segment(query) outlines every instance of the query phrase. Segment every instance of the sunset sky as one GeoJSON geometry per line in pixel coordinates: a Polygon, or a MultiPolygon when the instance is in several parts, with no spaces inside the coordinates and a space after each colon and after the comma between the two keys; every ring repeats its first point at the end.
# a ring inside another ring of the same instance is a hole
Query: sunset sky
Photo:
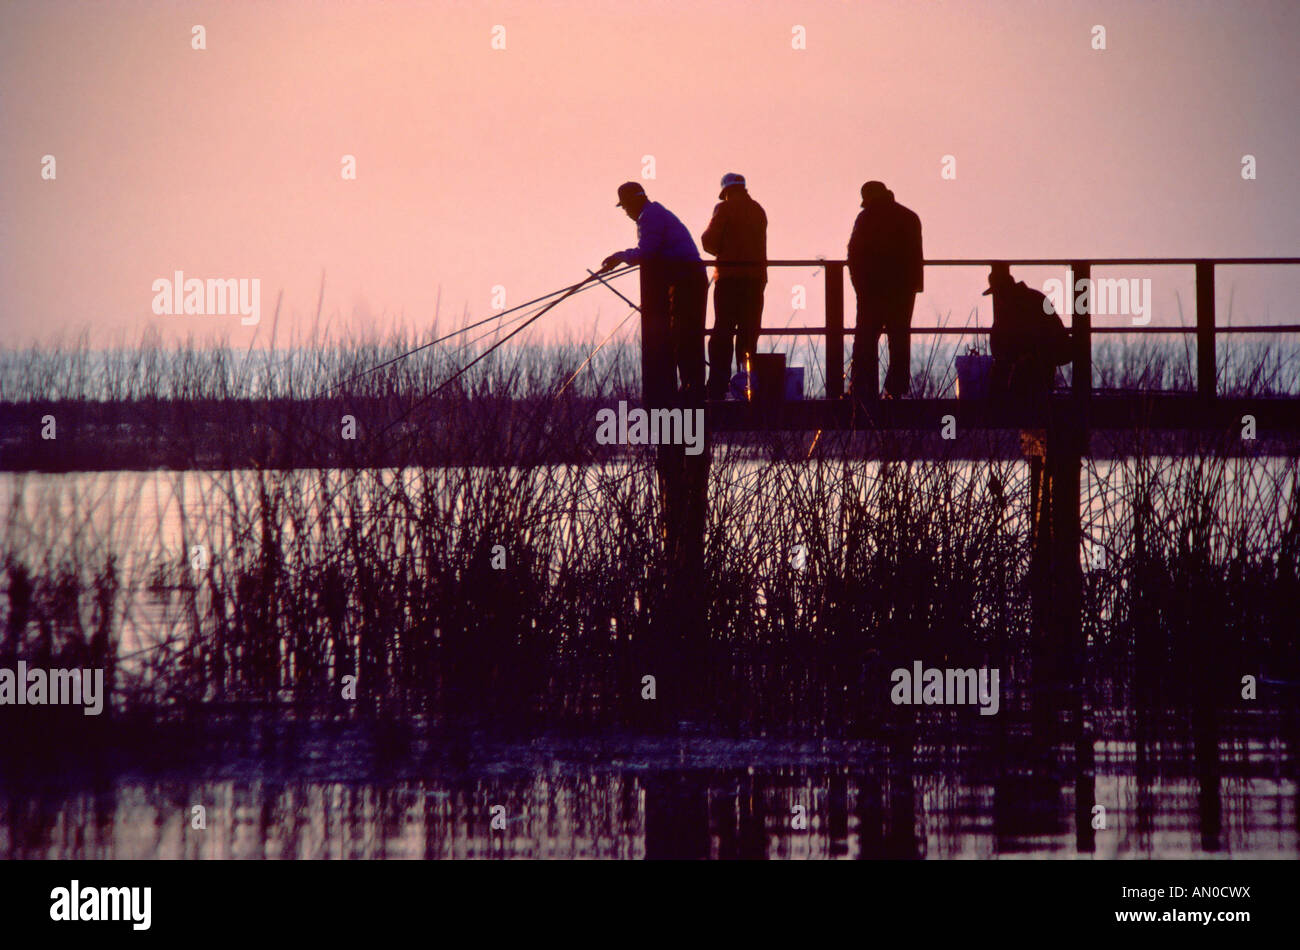
{"type": "MultiPolygon", "coordinates": [[[[45,3],[0,4],[0,346],[49,341],[90,329],[96,340],[135,339],[151,322],[168,334],[222,334],[246,344],[257,330],[232,317],[154,316],[152,282],[181,269],[187,277],[260,278],[264,339],[277,293],[285,294],[281,331],[309,327],[323,270],[329,331],[428,326],[440,291],[443,320],[490,314],[493,285],[504,285],[508,306],[580,279],[607,254],[635,243],[635,227],[614,204],[617,184],[636,178],[700,236],[726,171],[741,171],[769,215],[772,257],[843,257],[863,180],[880,178],[922,218],[926,257],[1300,256],[1299,3],[728,2],[324,3],[45,3]],[[1242,157],[1255,155],[1258,179],[1242,180],[1242,157]],[[356,181],[341,177],[343,155],[356,156],[356,181]],[[190,48],[194,24],[206,28],[206,50],[190,48]],[[41,179],[44,155],[55,155],[57,179],[41,179]],[[956,180],[940,178],[944,155],[955,157],[956,180]],[[1105,26],[1106,50],[1093,50],[1093,25],[1105,26]],[[654,156],[654,180],[642,180],[643,156],[654,156]],[[493,27],[504,26],[505,49],[492,49],[493,27]],[[803,26],[807,49],[791,46],[803,26]]],[[[1219,296],[1238,322],[1299,322],[1300,267],[1224,271],[1219,296]]],[[[990,317],[982,269],[928,272],[915,323],[990,317]]],[[[629,309],[603,290],[558,307],[538,333],[607,333],[629,309]]],[[[794,323],[822,323],[820,279],[808,269],[772,272],[765,322],[784,325],[791,316],[791,284],[809,285],[809,308],[794,323]]],[[[1157,323],[1176,319],[1175,292],[1192,320],[1191,270],[1124,273],[1156,278],[1157,323]]]]}

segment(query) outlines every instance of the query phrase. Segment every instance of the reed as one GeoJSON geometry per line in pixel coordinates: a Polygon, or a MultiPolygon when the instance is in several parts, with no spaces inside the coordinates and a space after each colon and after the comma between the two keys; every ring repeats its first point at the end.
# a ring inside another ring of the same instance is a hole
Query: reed
{"type": "MultiPolygon", "coordinates": [[[[361,718],[392,722],[489,721],[527,730],[644,724],[641,676],[677,677],[653,641],[682,608],[663,595],[672,568],[663,545],[653,458],[649,452],[599,453],[582,438],[592,400],[633,399],[640,361],[630,343],[602,348],[576,339],[499,349],[430,402],[427,395],[491,341],[436,346],[357,378],[417,342],[407,336],[251,351],[147,343],[94,355],[83,344],[4,357],[0,396],[12,401],[322,398],[331,391],[391,400],[402,411],[427,404],[441,422],[436,436],[457,465],[414,464],[415,449],[389,467],[192,471],[147,475],[5,476],[1,658],[44,656],[52,664],[101,664],[112,670],[114,716],[209,718],[242,703],[289,717],[361,718]],[[568,431],[576,462],[541,464],[538,452],[568,431]],[[344,677],[356,677],[355,700],[343,696],[344,677]]],[[[814,444],[777,433],[714,445],[701,593],[705,630],[697,658],[699,715],[736,729],[832,735],[870,730],[889,717],[888,670],[916,659],[951,666],[997,665],[1020,674],[1030,667],[1028,472],[1019,460],[919,456],[917,437],[888,434],[870,459],[850,434],[826,433],[814,444]]],[[[1211,670],[1295,680],[1298,631],[1290,615],[1300,587],[1297,457],[1240,458],[1224,446],[1169,459],[1147,450],[1113,463],[1090,462],[1085,479],[1085,681],[1100,703],[1232,695],[1211,670]]],[[[1155,346],[1114,371],[1116,383],[1160,386],[1186,381],[1186,365],[1155,346]]],[[[1266,391],[1282,385],[1292,358],[1263,350],[1244,361],[1247,389],[1266,391]]],[[[950,361],[942,350],[916,363],[919,390],[946,393],[950,361]]]]}
{"type": "MultiPolygon", "coordinates": [[[[155,331],[146,331],[136,342],[92,350],[86,334],[68,343],[0,350],[0,404],[67,402],[118,403],[241,400],[322,400],[335,398],[414,399],[433,390],[467,364],[480,357],[516,325],[508,317],[500,323],[428,347],[453,329],[438,321],[424,333],[396,329],[385,337],[309,334],[269,346],[235,348],[228,339],[214,343],[191,338],[166,344],[155,331]]],[[[499,348],[448,389],[453,396],[498,394],[521,400],[553,394],[563,388],[577,396],[607,399],[632,398],[639,392],[640,349],[633,319],[602,347],[603,334],[523,335],[499,348]]],[[[1195,339],[1120,334],[1097,337],[1094,346],[1094,386],[1101,390],[1195,391],[1195,339]]],[[[1217,375],[1221,396],[1300,395],[1300,346],[1291,335],[1253,335],[1219,341],[1217,375]]],[[[920,398],[954,396],[954,358],[972,347],[988,350],[986,337],[945,337],[917,334],[912,347],[913,396],[920,398]]],[[[760,349],[786,353],[788,364],[805,366],[809,394],[824,392],[824,347],[819,338],[762,339],[760,349]]],[[[1060,381],[1070,383],[1069,367],[1061,369],[1060,381]]]]}
{"type": "MultiPolygon", "coordinates": [[[[3,655],[50,656],[50,663],[115,662],[117,709],[191,710],[245,703],[327,717],[483,719],[530,729],[639,722],[641,675],[674,678],[647,643],[680,606],[663,600],[660,580],[669,569],[660,537],[652,458],[644,453],[582,465],[177,473],[167,494],[176,498],[171,527],[147,528],[158,512],[141,492],[83,490],[69,499],[75,476],[53,489],[30,478],[12,487],[3,546],[7,585],[3,655]],[[65,518],[52,523],[40,516],[61,492],[65,518]],[[357,676],[356,701],[342,698],[343,676],[357,676]],[[199,546],[208,563],[192,563],[199,546]]],[[[704,579],[703,714],[736,727],[839,733],[872,727],[887,713],[887,670],[915,659],[960,666],[1025,664],[1029,655],[1027,476],[1022,462],[941,459],[919,462],[852,459],[830,436],[804,461],[719,445],[712,468],[704,579]],[[791,561],[796,544],[805,549],[801,567],[791,561]]],[[[1172,459],[1141,457],[1090,467],[1085,484],[1093,507],[1084,535],[1106,552],[1099,567],[1085,547],[1089,679],[1109,696],[1187,698],[1205,686],[1206,669],[1294,678],[1297,635],[1290,611],[1300,587],[1300,514],[1296,502],[1297,459],[1245,460],[1213,456],[1172,459]]]]}

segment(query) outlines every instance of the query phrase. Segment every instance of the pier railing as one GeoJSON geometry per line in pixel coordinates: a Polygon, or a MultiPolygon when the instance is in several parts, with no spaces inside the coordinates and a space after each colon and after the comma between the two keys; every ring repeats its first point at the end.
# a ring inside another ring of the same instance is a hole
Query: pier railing
{"type": "MultiPolygon", "coordinates": [[[[1244,258],[1110,258],[996,259],[1013,267],[1061,266],[1071,268],[1074,280],[1090,279],[1093,266],[1193,266],[1195,277],[1196,321],[1192,326],[1148,326],[1093,327],[1091,294],[1086,312],[1074,312],[1069,327],[1074,348],[1073,389],[1076,398],[1087,400],[1092,394],[1092,343],[1094,334],[1195,334],[1197,342],[1197,394],[1210,401],[1216,397],[1216,342],[1218,335],[1234,333],[1300,333],[1300,323],[1220,326],[1216,322],[1215,295],[1215,268],[1221,266],[1300,265],[1300,257],[1248,257],[1244,258]]],[[[825,269],[826,325],[819,327],[761,328],[760,336],[825,336],[826,398],[837,399],[844,394],[844,344],[846,333],[845,321],[845,260],[814,259],[810,260],[769,260],[767,267],[817,267],[825,269]]],[[[990,327],[911,326],[910,335],[988,335],[990,327]]],[[[991,260],[946,259],[925,261],[925,267],[990,267],[991,260]]],[[[706,264],[742,264],[751,262],[708,260],[706,264]]],[[[1073,287],[1065,290],[1074,299],[1073,287]]]]}

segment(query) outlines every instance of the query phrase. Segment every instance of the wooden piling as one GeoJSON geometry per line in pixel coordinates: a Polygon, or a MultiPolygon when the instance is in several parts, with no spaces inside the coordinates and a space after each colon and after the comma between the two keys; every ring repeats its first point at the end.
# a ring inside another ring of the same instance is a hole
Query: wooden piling
{"type": "Polygon", "coordinates": [[[1042,767],[1050,767],[1058,744],[1064,742],[1073,746],[1076,787],[1076,846],[1083,852],[1095,849],[1091,810],[1095,800],[1092,743],[1083,678],[1084,641],[1082,623],[1083,572],[1081,562],[1081,462],[1087,447],[1086,404],[1069,397],[1051,401],[1046,428],[1021,432],[1022,448],[1031,466],[1031,620],[1033,756],[1042,767]]]}
{"type": "Polygon", "coordinates": [[[707,613],[704,587],[708,481],[712,444],[706,432],[702,451],[697,455],[687,454],[683,445],[660,445],[656,451],[661,541],[664,545],[663,574],[655,592],[653,653],[660,698],[666,714],[690,717],[690,703],[699,696],[706,663],[707,613]]]}
{"type": "MultiPolygon", "coordinates": [[[[826,329],[826,397],[832,400],[840,398],[844,392],[844,339],[845,335],[844,320],[844,264],[840,262],[825,262],[826,329]]],[[[870,349],[872,358],[877,359],[874,344],[870,349]]],[[[857,353],[855,348],[854,359],[866,355],[857,353]]],[[[878,378],[878,367],[875,374],[872,379],[878,378]]]]}

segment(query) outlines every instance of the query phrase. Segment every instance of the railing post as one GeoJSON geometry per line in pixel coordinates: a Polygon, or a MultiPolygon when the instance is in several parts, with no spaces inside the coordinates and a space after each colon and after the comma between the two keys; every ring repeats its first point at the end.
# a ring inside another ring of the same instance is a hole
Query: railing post
{"type": "Polygon", "coordinates": [[[1215,303],[1215,270],[1213,261],[1198,261],[1195,265],[1197,338],[1197,392],[1203,399],[1212,400],[1216,395],[1216,326],[1215,303]]]}
{"type": "Polygon", "coordinates": [[[826,336],[825,350],[826,356],[826,394],[828,399],[837,399],[843,396],[844,356],[844,296],[843,277],[844,265],[839,262],[825,262],[826,336]]]}
{"type": "MultiPolygon", "coordinates": [[[[1087,295],[1088,306],[1081,312],[1071,304],[1070,308],[1073,314],[1070,331],[1074,350],[1073,369],[1073,392],[1076,399],[1082,402],[1089,400],[1092,392],[1092,362],[1091,311],[1093,307],[1092,292],[1087,295]]],[[[1084,286],[1090,287],[1091,265],[1086,261],[1072,262],[1073,279],[1088,281],[1084,286]]],[[[1077,297],[1074,285],[1064,289],[1067,300],[1074,301],[1077,297]]]]}

